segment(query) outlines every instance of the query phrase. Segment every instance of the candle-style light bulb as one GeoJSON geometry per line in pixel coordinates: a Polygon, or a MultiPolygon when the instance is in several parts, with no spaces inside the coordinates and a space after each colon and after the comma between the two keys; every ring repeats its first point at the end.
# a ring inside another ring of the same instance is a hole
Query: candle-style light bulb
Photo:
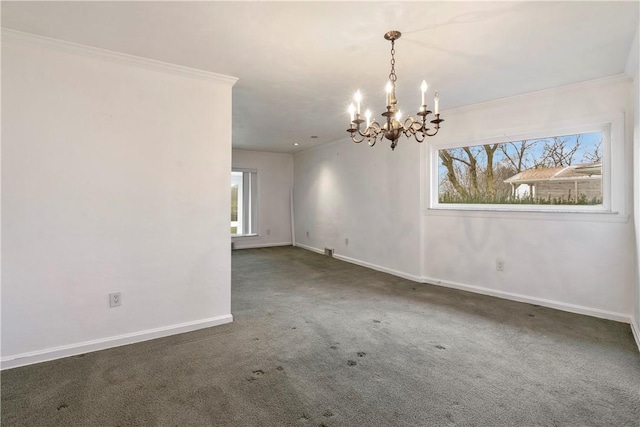
{"type": "Polygon", "coordinates": [[[435,92],[434,101],[434,112],[436,115],[439,114],[439,95],[438,91],[435,92]]]}
{"type": "Polygon", "coordinates": [[[402,116],[401,111],[398,110],[395,116],[395,119],[398,121],[400,121],[401,117],[402,116]]]}
{"type": "Polygon", "coordinates": [[[362,95],[360,91],[358,90],[355,94],[354,98],[356,102],[356,105],[357,113],[360,114],[361,107],[362,95]]]}
{"type": "Polygon", "coordinates": [[[422,96],[421,105],[424,106],[425,104],[425,96],[428,86],[425,80],[423,80],[421,86],[421,92],[422,96]]]}
{"type": "Polygon", "coordinates": [[[351,122],[353,122],[355,117],[354,116],[355,112],[355,108],[353,104],[354,103],[351,103],[348,108],[348,112],[350,113],[350,118],[351,122]]]}
{"type": "Polygon", "coordinates": [[[370,110],[368,108],[365,113],[366,118],[366,122],[367,126],[369,126],[371,121],[371,116],[372,114],[370,110]]]}
{"type": "Polygon", "coordinates": [[[393,85],[392,85],[391,81],[388,81],[386,87],[385,86],[387,100],[386,101],[387,106],[390,106],[391,104],[391,93],[393,89],[393,85]]]}

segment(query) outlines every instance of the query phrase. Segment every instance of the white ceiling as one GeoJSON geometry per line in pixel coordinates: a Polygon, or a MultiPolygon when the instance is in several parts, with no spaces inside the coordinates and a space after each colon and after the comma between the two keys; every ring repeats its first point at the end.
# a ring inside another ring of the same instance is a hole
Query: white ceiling
{"type": "Polygon", "coordinates": [[[414,114],[420,101],[419,84],[425,78],[431,88],[439,89],[444,119],[448,109],[552,87],[622,73],[639,23],[639,2],[597,2],[275,2],[2,2],[2,27],[13,29],[237,77],[233,92],[233,148],[280,152],[294,152],[347,137],[347,106],[356,88],[365,93],[364,105],[377,115],[385,110],[384,86],[389,76],[390,43],[382,38],[384,33],[393,29],[404,33],[396,43],[399,109],[414,114]]]}

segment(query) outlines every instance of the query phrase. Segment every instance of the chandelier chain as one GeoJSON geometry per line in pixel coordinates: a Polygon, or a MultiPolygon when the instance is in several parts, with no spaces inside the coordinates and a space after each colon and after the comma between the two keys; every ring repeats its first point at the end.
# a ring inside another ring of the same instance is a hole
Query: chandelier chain
{"type": "Polygon", "coordinates": [[[394,87],[397,79],[397,77],[395,73],[395,50],[394,46],[395,40],[392,40],[391,43],[391,72],[389,76],[389,80],[394,83],[394,87]]]}

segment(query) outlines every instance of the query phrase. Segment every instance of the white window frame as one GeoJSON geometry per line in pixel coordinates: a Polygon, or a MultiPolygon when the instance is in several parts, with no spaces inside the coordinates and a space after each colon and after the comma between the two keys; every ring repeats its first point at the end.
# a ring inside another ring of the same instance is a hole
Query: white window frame
{"type": "Polygon", "coordinates": [[[479,138],[470,137],[446,143],[431,142],[427,157],[428,167],[426,176],[428,189],[427,206],[423,213],[428,214],[445,214],[449,212],[461,212],[478,213],[483,216],[504,212],[509,213],[525,212],[530,213],[556,213],[563,214],[572,213],[583,214],[588,213],[626,216],[626,208],[624,204],[626,163],[624,159],[625,139],[624,113],[601,116],[530,127],[522,132],[516,131],[498,133],[494,136],[479,138]],[[439,150],[446,149],[518,141],[525,139],[539,139],[547,137],[568,135],[603,131],[602,156],[602,177],[603,203],[599,205],[564,205],[510,204],[467,204],[439,203],[439,150]]]}
{"type": "Polygon", "coordinates": [[[242,197],[243,201],[238,207],[238,224],[240,229],[244,230],[248,228],[250,232],[241,234],[232,234],[231,238],[258,236],[258,189],[259,185],[258,180],[258,172],[256,169],[236,168],[232,168],[232,172],[239,172],[243,173],[243,181],[242,190],[239,190],[238,197],[242,197]],[[248,184],[249,191],[246,190],[248,184]]]}

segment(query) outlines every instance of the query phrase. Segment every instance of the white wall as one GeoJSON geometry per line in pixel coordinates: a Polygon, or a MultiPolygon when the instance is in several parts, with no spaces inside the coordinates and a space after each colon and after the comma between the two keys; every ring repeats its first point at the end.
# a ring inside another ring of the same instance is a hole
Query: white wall
{"type": "Polygon", "coordinates": [[[427,281],[522,300],[535,300],[544,305],[616,319],[629,321],[632,311],[635,253],[632,221],[628,219],[632,208],[632,126],[631,81],[623,76],[555,89],[446,112],[447,126],[437,137],[436,144],[446,144],[458,141],[466,142],[476,138],[507,135],[540,123],[555,123],[604,115],[626,113],[626,133],[620,141],[615,141],[613,172],[620,181],[612,193],[618,201],[615,207],[621,215],[571,214],[480,213],[440,212],[428,211],[424,218],[424,275],[427,281]],[[505,260],[505,272],[497,272],[495,268],[496,257],[505,260]]]}
{"type": "Polygon", "coordinates": [[[640,81],[640,46],[639,42],[640,30],[638,30],[630,51],[626,66],[626,73],[633,78],[633,98],[634,152],[633,156],[634,168],[633,180],[634,196],[634,222],[635,228],[636,250],[635,287],[633,326],[634,334],[640,349],[640,81]]]}
{"type": "Polygon", "coordinates": [[[289,154],[272,153],[242,150],[232,150],[232,167],[257,170],[258,186],[258,236],[234,237],[235,247],[239,249],[243,248],[288,245],[293,244],[291,226],[291,209],[290,196],[293,185],[293,156],[289,154]]]}
{"type": "Polygon", "coordinates": [[[232,321],[230,309],[229,192],[231,161],[231,87],[235,79],[3,30],[2,51],[2,249],[2,367],[5,368],[232,321]],[[109,309],[108,293],[122,291],[122,306],[109,309]]]}
{"type": "MultiPolygon", "coordinates": [[[[615,147],[624,167],[613,165],[621,181],[620,204],[622,215],[587,216],[571,215],[569,220],[549,214],[505,213],[498,214],[421,211],[421,198],[428,201],[428,149],[419,150],[416,141],[402,139],[394,153],[385,145],[372,147],[354,144],[347,139],[339,143],[295,155],[295,194],[296,244],[316,250],[329,246],[349,260],[420,281],[455,287],[628,322],[632,312],[633,278],[636,260],[632,224],[629,218],[632,207],[631,123],[627,117],[623,147],[615,147]],[[498,256],[506,261],[505,272],[495,272],[495,260],[498,256]],[[344,238],[350,238],[349,246],[344,245],[344,238]]],[[[431,143],[465,142],[474,137],[498,136],[537,123],[630,112],[631,84],[628,79],[614,78],[443,112],[444,123],[439,135],[432,139],[431,143]]]]}
{"type": "Polygon", "coordinates": [[[381,142],[370,148],[366,143],[356,144],[347,139],[340,142],[298,153],[294,157],[294,206],[296,230],[296,245],[320,251],[327,247],[334,249],[335,256],[413,279],[420,277],[420,147],[415,141],[401,140],[393,153],[387,142],[381,142]]]}

